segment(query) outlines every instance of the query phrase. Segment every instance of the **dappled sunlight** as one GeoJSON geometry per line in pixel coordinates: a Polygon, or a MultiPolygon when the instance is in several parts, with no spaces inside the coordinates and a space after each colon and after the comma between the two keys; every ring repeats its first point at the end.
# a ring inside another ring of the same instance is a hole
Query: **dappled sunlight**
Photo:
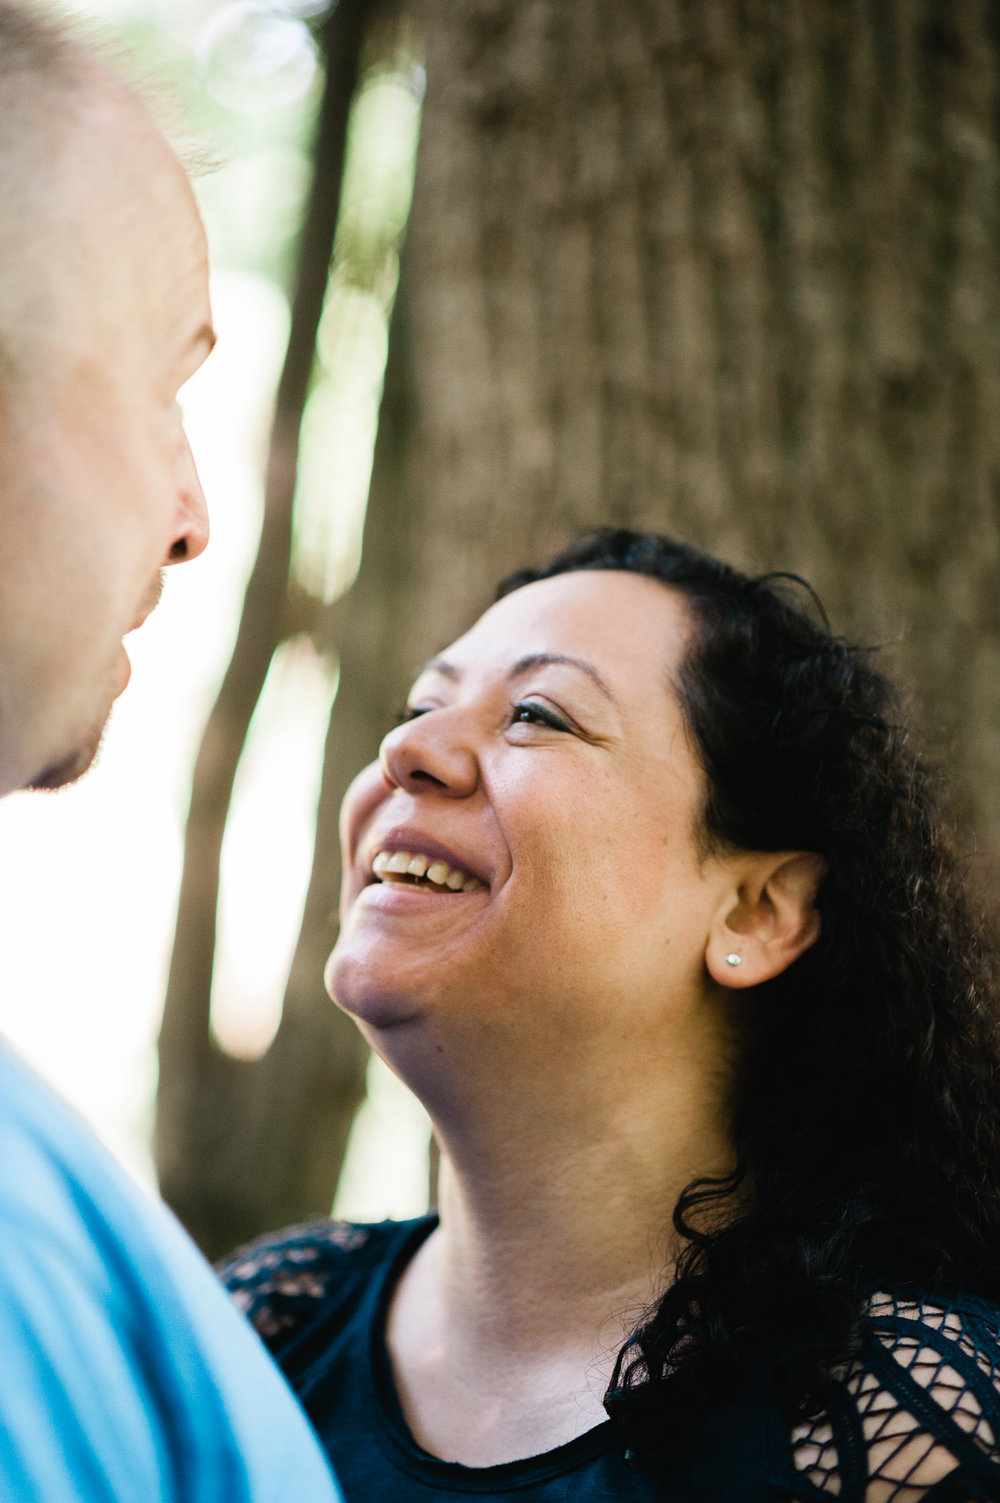
{"type": "Polygon", "coordinates": [[[211,1014],[212,1030],[224,1049],[238,1058],[256,1058],[265,1052],[280,1022],[283,995],[299,929],[310,871],[325,732],[335,690],[335,673],[306,638],[286,642],[276,653],[253,718],[237,775],[223,848],[211,1014]]]}
{"type": "Polygon", "coordinates": [[[430,1133],[430,1121],[420,1102],[377,1056],[372,1055],[367,1072],[367,1096],[355,1120],[342,1173],[334,1203],[334,1215],[345,1220],[365,1222],[391,1217],[403,1219],[423,1214],[427,1209],[430,1133]]]}
{"type": "Polygon", "coordinates": [[[414,61],[409,68],[373,72],[353,106],[342,201],[330,279],[318,336],[313,388],[305,411],[295,506],[294,573],[309,592],[328,603],[348,589],[357,571],[386,360],[388,325],[398,280],[399,250],[410,204],[423,84],[423,72],[414,61]]]}

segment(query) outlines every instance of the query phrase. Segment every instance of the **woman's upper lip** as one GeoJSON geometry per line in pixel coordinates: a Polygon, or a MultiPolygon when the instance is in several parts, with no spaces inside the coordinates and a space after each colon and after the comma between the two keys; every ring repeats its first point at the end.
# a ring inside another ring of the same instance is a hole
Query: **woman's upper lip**
{"type": "Polygon", "coordinates": [[[433,860],[440,860],[489,886],[489,877],[483,870],[445,844],[426,833],[411,827],[398,826],[369,836],[364,843],[362,864],[366,879],[372,880],[372,864],[379,851],[395,852],[404,851],[414,854],[422,854],[433,860]]]}

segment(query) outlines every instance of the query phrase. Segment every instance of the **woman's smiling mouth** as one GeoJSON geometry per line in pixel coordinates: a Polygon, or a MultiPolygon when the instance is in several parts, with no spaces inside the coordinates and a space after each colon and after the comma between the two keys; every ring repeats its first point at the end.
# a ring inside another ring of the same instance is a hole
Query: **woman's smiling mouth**
{"type": "Polygon", "coordinates": [[[381,848],[372,861],[372,872],[375,880],[385,883],[410,885],[441,893],[471,892],[484,888],[485,884],[478,878],[450,865],[439,857],[433,859],[422,853],[402,850],[390,851],[381,848]]]}

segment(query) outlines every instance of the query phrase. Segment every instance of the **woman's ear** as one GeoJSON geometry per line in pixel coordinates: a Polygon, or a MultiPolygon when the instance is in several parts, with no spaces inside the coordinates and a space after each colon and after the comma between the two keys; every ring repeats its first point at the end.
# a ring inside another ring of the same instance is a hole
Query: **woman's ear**
{"type": "Polygon", "coordinates": [[[754,853],[735,859],[737,886],[729,890],[713,924],[706,952],[706,966],[715,982],[731,988],[744,988],[760,984],[786,970],[820,935],[820,919],[815,904],[818,887],[827,867],[822,857],[810,852],[754,853]]]}

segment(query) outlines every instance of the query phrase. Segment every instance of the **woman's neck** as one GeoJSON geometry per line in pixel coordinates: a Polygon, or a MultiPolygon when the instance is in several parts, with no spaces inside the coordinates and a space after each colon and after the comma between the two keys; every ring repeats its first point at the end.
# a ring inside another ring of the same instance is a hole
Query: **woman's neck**
{"type": "Polygon", "coordinates": [[[663,1080],[655,1104],[634,1093],[604,1105],[590,1096],[588,1111],[571,1110],[567,1122],[551,1107],[532,1114],[527,1105],[510,1100],[508,1131],[500,1136],[492,1123],[484,1140],[469,1123],[464,1135],[443,1128],[439,1202],[442,1222],[437,1251],[453,1318],[475,1324],[496,1322],[498,1339],[517,1342],[522,1325],[541,1344],[584,1320],[605,1320],[626,1307],[630,1318],[660,1292],[668,1265],[679,1250],[671,1216],[683,1187],[700,1174],[727,1172],[731,1155],[714,1106],[683,1081],[675,1091],[663,1080]]]}
{"type": "Polygon", "coordinates": [[[420,1441],[433,1452],[477,1466],[552,1448],[604,1419],[601,1401],[619,1348],[663,1285],[676,1250],[670,1216],[682,1188],[699,1174],[724,1172],[731,1166],[718,1101],[688,1061],[688,1069],[649,1072],[656,1091],[643,1091],[642,1071],[637,1071],[630,1091],[604,1096],[577,1078],[576,1090],[522,1091],[460,1093],[477,1108],[437,1122],[442,1154],[439,1226],[402,1277],[390,1314],[388,1337],[405,1411],[420,1441]]]}

